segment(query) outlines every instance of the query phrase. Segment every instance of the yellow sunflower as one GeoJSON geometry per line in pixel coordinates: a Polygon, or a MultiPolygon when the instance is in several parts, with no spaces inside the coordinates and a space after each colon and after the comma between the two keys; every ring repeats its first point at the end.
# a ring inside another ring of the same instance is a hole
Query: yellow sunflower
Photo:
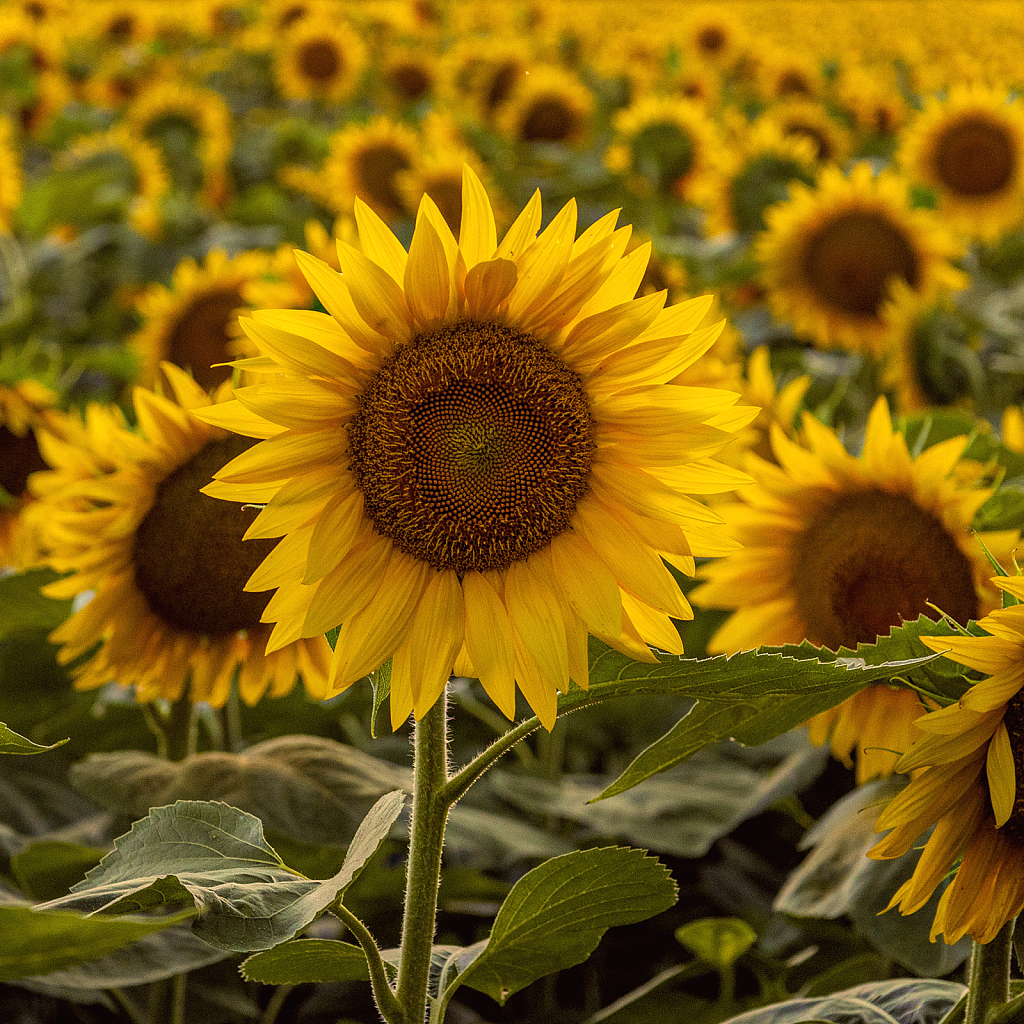
{"type": "Polygon", "coordinates": [[[125,115],[125,124],[136,136],[147,137],[162,121],[181,120],[192,126],[199,138],[198,154],[203,170],[203,198],[212,205],[220,205],[226,197],[228,185],[228,164],[233,146],[232,118],[226,103],[216,91],[175,81],[157,82],[144,90],[128,108],[125,115]]]}
{"type": "Polygon", "coordinates": [[[819,102],[795,99],[774,104],[763,114],[763,119],[785,137],[792,137],[809,140],[814,147],[816,158],[821,165],[840,164],[845,160],[851,149],[850,133],[832,117],[819,102]]]}
{"type": "Polygon", "coordinates": [[[838,100],[853,116],[860,131],[867,135],[879,136],[884,139],[893,139],[899,134],[909,115],[908,105],[900,91],[894,74],[886,74],[882,67],[844,67],[837,83],[838,100]]]}
{"type": "MultiPolygon", "coordinates": [[[[244,580],[274,546],[265,540],[242,541],[259,533],[255,511],[221,502],[198,492],[218,468],[252,443],[198,420],[195,414],[212,400],[185,372],[165,363],[163,369],[175,399],[138,388],[133,399],[142,433],[130,431],[115,411],[95,407],[68,442],[42,438],[43,453],[55,472],[35,477],[47,525],[48,560],[58,571],[72,574],[44,588],[49,596],[67,598],[94,589],[95,597],[50,635],[65,664],[102,645],[74,671],[76,686],[85,690],[113,681],[136,688],[137,700],[188,698],[223,706],[237,672],[239,694],[253,704],[268,690],[276,697],[291,691],[300,673],[311,695],[325,697],[330,648],[323,636],[298,640],[267,656],[263,652],[270,629],[259,622],[266,598],[243,591],[244,580]]],[[[217,398],[231,393],[227,384],[217,398]]]]}
{"type": "Polygon", "coordinates": [[[1002,90],[976,85],[953,86],[944,100],[932,97],[904,134],[897,158],[906,175],[933,188],[938,197],[939,211],[952,226],[966,235],[991,241],[1018,225],[1024,216],[1024,102],[1002,90]]]}
{"type": "MultiPolygon", "coordinates": [[[[897,763],[899,772],[918,772],[877,819],[876,830],[892,829],[867,855],[880,860],[907,853],[927,828],[935,826],[911,878],[900,887],[889,904],[907,915],[920,909],[959,860],[950,883],[940,898],[931,933],[932,940],[941,935],[950,945],[969,933],[979,944],[991,941],[1005,924],[1024,910],[1024,803],[1019,770],[1024,731],[1024,605],[994,611],[978,623],[991,635],[978,637],[922,637],[926,646],[990,677],[973,685],[957,705],[927,714],[916,722],[921,736],[897,763]]],[[[1024,599],[1024,578],[996,577],[992,583],[1018,600],[1024,599]]]]}
{"type": "Polygon", "coordinates": [[[289,99],[337,103],[347,100],[355,91],[367,62],[367,50],[359,34],[337,17],[324,14],[302,18],[287,30],[275,48],[275,72],[282,95],[289,99]]]}
{"type": "Polygon", "coordinates": [[[629,174],[632,183],[646,182],[649,187],[687,200],[699,193],[715,152],[722,143],[715,125],[700,104],[676,97],[644,96],[631,106],[617,113],[614,119],[615,137],[605,156],[605,163],[611,171],[629,174]]]}
{"type": "Polygon", "coordinates": [[[824,81],[821,71],[820,60],[785,49],[771,47],[762,56],[762,62],[758,69],[760,91],[763,97],[770,102],[798,99],[811,100],[819,98],[824,90],[824,81]]]}
{"type": "Polygon", "coordinates": [[[419,145],[416,133],[406,125],[381,116],[365,125],[351,124],[331,137],[329,153],[320,176],[324,197],[337,214],[350,208],[357,197],[387,221],[397,219],[404,211],[404,202],[398,186],[398,176],[413,166],[419,145]]]}
{"type": "Polygon", "coordinates": [[[941,288],[963,288],[967,278],[949,262],[959,254],[958,244],[933,211],[910,208],[903,180],[884,170],[876,177],[868,163],[858,163],[847,177],[835,168],[824,168],[813,190],[799,183],[791,184],[789,201],[769,208],[764,214],[768,229],[756,238],[755,255],[773,312],[822,347],[844,347],[881,354],[887,342],[891,329],[881,315],[895,281],[900,280],[926,300],[934,297],[941,288]]]}
{"type": "Polygon", "coordinates": [[[21,11],[8,7],[0,11],[0,54],[8,54],[19,49],[24,51],[29,65],[28,69],[32,74],[53,73],[59,70],[64,53],[64,35],[51,20],[36,20],[21,11]]]}
{"type": "Polygon", "coordinates": [[[190,370],[199,384],[208,390],[231,377],[231,368],[222,364],[251,350],[237,326],[238,312],[245,307],[273,302],[283,305],[293,305],[293,287],[273,275],[273,256],[261,251],[251,251],[229,258],[223,250],[215,249],[208,254],[202,265],[190,258],[183,259],[175,269],[170,288],[157,283],[151,284],[137,301],[136,307],[143,320],[142,326],[127,342],[140,360],[139,380],[145,386],[151,386],[156,381],[160,364],[166,361],[190,370]]]}
{"type": "Polygon", "coordinates": [[[76,14],[82,19],[75,28],[74,35],[79,35],[83,38],[99,40],[108,45],[121,46],[142,43],[153,38],[155,5],[141,5],[131,0],[93,0],[89,3],[76,5],[76,14]]]}
{"type": "Polygon", "coordinates": [[[123,126],[119,125],[107,131],[79,138],[59,161],[59,166],[80,166],[95,159],[111,158],[124,161],[130,171],[132,182],[132,196],[128,203],[128,222],[136,231],[150,239],[158,238],[162,225],[160,202],[169,190],[170,185],[160,151],[146,140],[135,136],[123,126]]]}
{"type": "Polygon", "coordinates": [[[692,16],[683,33],[690,53],[699,60],[718,68],[729,68],[739,60],[745,48],[746,34],[741,17],[727,5],[717,4],[712,7],[704,4],[698,13],[692,16]]]}
{"type": "Polygon", "coordinates": [[[646,249],[624,258],[629,228],[615,229],[616,213],[603,217],[575,240],[576,204],[570,201],[538,237],[542,208],[538,191],[499,244],[486,191],[467,167],[458,243],[431,199],[424,197],[408,254],[365,203],[354,206],[363,250],[339,244],[340,275],[306,254],[296,254],[327,313],[260,311],[242,323],[275,376],[236,393],[236,401],[200,413],[210,422],[267,439],[217,472],[215,494],[238,501],[266,501],[262,535],[284,537],[246,586],[254,592],[276,587],[263,618],[277,623],[268,650],[342,623],[329,676],[331,687],[343,690],[391,657],[391,718],[395,726],[433,706],[452,671],[478,678],[503,713],[514,716],[516,684],[548,729],[556,717],[556,691],[587,684],[587,633],[649,662],[647,643],[678,653],[682,648],[671,618],[693,614],[661,558],[690,573],[694,557],[727,550],[714,513],[684,494],[729,490],[736,477],[710,458],[756,411],[735,408],[738,394],[665,384],[711,344],[721,328],[693,332],[712,301],[707,297],[664,309],[665,293],[634,299],[647,260],[646,249]]]}
{"type": "Polygon", "coordinates": [[[30,378],[7,383],[0,383],[0,569],[8,567],[24,569],[38,561],[39,553],[34,531],[29,527],[23,514],[25,507],[32,499],[27,487],[30,474],[46,468],[37,443],[37,432],[50,428],[54,422],[55,393],[30,378]]]}
{"type": "Polygon", "coordinates": [[[394,104],[400,107],[414,105],[429,98],[434,91],[438,75],[438,61],[434,52],[421,45],[403,44],[390,47],[386,53],[381,73],[384,89],[394,104]]]}
{"type": "Polygon", "coordinates": [[[575,145],[584,141],[587,136],[594,103],[593,93],[572,72],[548,65],[535,67],[516,87],[499,115],[497,123],[500,131],[510,138],[526,143],[543,142],[575,145]]]}
{"type": "Polygon", "coordinates": [[[0,116],[0,231],[10,232],[13,215],[20,205],[23,186],[23,177],[20,153],[16,144],[13,126],[8,118],[0,116]]]}
{"type": "MultiPolygon", "coordinates": [[[[893,430],[885,398],[879,398],[870,415],[861,456],[849,455],[834,432],[805,412],[803,444],[789,440],[777,424],[770,429],[776,464],[749,454],[744,465],[757,484],[738,492],[739,502],[718,509],[744,549],[701,568],[702,583],[690,596],[700,606],[735,610],[708,645],[716,653],[808,640],[833,650],[871,642],[905,620],[934,615],[933,604],[963,624],[998,605],[998,594],[989,581],[990,567],[982,547],[968,531],[972,518],[993,491],[974,484],[960,459],[969,440],[962,436],[936,444],[912,459],[902,434],[893,430]]],[[[830,736],[834,755],[848,763],[856,747],[858,781],[891,773],[897,756],[888,751],[907,751],[914,735],[913,722],[922,710],[914,691],[870,686],[834,709],[811,719],[811,739],[820,744],[830,736]]],[[[980,535],[994,556],[1006,561],[1019,536],[1016,530],[980,535]]]]}
{"type": "Polygon", "coordinates": [[[1015,452],[1024,454],[1024,413],[1020,407],[1010,406],[1005,409],[1000,423],[1000,434],[1002,442],[1006,447],[1015,452]]]}

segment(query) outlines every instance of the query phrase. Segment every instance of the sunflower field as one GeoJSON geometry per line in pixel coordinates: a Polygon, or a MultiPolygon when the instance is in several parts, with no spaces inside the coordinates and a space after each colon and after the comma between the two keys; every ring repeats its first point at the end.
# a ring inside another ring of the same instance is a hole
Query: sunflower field
{"type": "Polygon", "coordinates": [[[1019,0],[509,0],[0,0],[0,1021],[22,1024],[1006,1024],[1024,1019],[1024,492],[1024,14],[1019,0]]]}

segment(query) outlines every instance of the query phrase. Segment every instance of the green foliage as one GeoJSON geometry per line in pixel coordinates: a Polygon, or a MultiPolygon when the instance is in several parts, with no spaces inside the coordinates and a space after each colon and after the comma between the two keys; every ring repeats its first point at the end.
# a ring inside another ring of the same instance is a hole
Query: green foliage
{"type": "Polygon", "coordinates": [[[720,970],[730,967],[753,945],[757,937],[756,933],[746,921],[738,918],[702,918],[675,929],[675,938],[698,958],[720,970]]]}
{"type": "Polygon", "coordinates": [[[34,569],[0,578],[0,643],[17,634],[52,630],[58,626],[70,615],[71,600],[55,600],[45,597],[40,590],[42,586],[59,578],[58,574],[49,569],[34,569]]]}
{"type": "Polygon", "coordinates": [[[37,744],[15,732],[4,724],[0,722],[0,754],[19,755],[30,755],[49,751],[61,746],[68,741],[64,740],[48,745],[37,744]]]}
{"type": "Polygon", "coordinates": [[[309,939],[296,939],[264,952],[255,954],[244,961],[240,969],[245,980],[274,985],[314,982],[369,981],[365,957],[359,946],[335,940],[309,939]]]}
{"type": "Polygon", "coordinates": [[[72,909],[88,913],[121,914],[181,905],[197,906],[200,914],[193,927],[197,935],[215,946],[240,953],[266,949],[299,933],[345,891],[380,845],[403,806],[404,794],[396,791],[379,799],[356,832],[340,872],[323,882],[309,881],[288,868],[264,839],[261,821],[228,805],[214,802],[180,801],[172,806],[156,808],[115,843],[115,849],[66,896],[43,905],[49,909],[72,909]]]}
{"type": "Polygon", "coordinates": [[[44,901],[57,898],[67,893],[71,887],[81,881],[85,874],[97,865],[105,853],[103,849],[50,840],[31,844],[11,858],[11,868],[20,888],[35,900],[44,901]]]}
{"type": "Polygon", "coordinates": [[[569,853],[546,862],[519,879],[499,911],[488,938],[453,955],[447,963],[440,984],[445,1003],[458,985],[468,985],[504,1004],[508,997],[543,976],[586,960],[608,927],[638,922],[663,911],[676,902],[677,887],[666,868],[641,850],[610,847],[569,853]]]}

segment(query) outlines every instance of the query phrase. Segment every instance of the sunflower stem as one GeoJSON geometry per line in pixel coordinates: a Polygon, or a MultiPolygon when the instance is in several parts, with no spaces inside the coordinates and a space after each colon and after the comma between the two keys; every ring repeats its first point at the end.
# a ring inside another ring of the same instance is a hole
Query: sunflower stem
{"type": "Polygon", "coordinates": [[[990,943],[974,943],[971,962],[965,1024],[985,1024],[991,1010],[1009,1001],[1010,954],[1013,924],[1012,920],[1005,924],[990,943]]]}
{"type": "Polygon", "coordinates": [[[414,787],[401,952],[396,994],[404,1015],[405,1024],[421,1024],[426,1018],[432,946],[434,937],[445,825],[450,804],[446,797],[448,774],[447,690],[414,727],[414,787]]]}
{"type": "Polygon", "coordinates": [[[441,794],[447,808],[455,804],[482,775],[508,751],[541,725],[539,718],[535,716],[516,726],[498,738],[476,757],[462,768],[448,780],[441,794]]]}
{"type": "Polygon", "coordinates": [[[172,761],[180,761],[195,753],[198,736],[198,724],[195,717],[193,703],[187,695],[173,702],[162,721],[165,745],[165,757],[172,761]]]}
{"type": "Polygon", "coordinates": [[[347,908],[339,897],[332,905],[330,909],[348,928],[361,947],[366,958],[374,999],[383,1018],[390,1024],[402,1024],[406,1019],[388,979],[385,965],[373,937],[362,921],[347,908]]]}

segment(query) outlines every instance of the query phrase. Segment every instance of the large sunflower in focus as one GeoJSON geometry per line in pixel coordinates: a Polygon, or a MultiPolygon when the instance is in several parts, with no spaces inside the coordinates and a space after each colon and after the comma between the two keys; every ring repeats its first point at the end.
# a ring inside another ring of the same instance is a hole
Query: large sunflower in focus
{"type": "Polygon", "coordinates": [[[794,182],[789,200],[765,211],[767,230],[756,239],[755,252],[773,312],[823,347],[845,347],[881,354],[891,330],[881,313],[897,280],[928,300],[942,288],[962,288],[967,279],[948,262],[960,252],[955,241],[932,211],[910,208],[902,180],[884,171],[875,178],[868,163],[859,163],[847,177],[835,168],[824,168],[814,190],[794,182]]]}
{"type": "Polygon", "coordinates": [[[555,722],[557,690],[588,683],[587,635],[592,632],[617,649],[650,661],[649,643],[677,653],[682,649],[672,618],[693,614],[661,558],[692,574],[693,557],[731,549],[711,511],[682,492],[709,493],[734,487],[735,476],[710,458],[755,411],[735,408],[736,393],[666,384],[713,343],[722,325],[694,333],[711,300],[707,297],[665,309],[665,292],[634,299],[647,261],[647,246],[625,258],[629,232],[609,213],[576,238],[576,203],[569,202],[538,237],[542,206],[537,192],[499,244],[486,191],[467,167],[458,243],[429,196],[422,200],[409,253],[362,202],[355,209],[363,251],[339,244],[341,275],[303,252],[296,255],[327,313],[266,311],[242,322],[274,376],[237,392],[235,402],[200,412],[208,421],[256,436],[273,435],[217,472],[216,494],[244,502],[268,501],[263,516],[283,539],[246,585],[252,592],[277,587],[263,618],[277,623],[268,649],[341,625],[330,673],[331,686],[343,690],[390,657],[392,724],[423,715],[439,697],[452,670],[478,678],[502,712],[514,716],[516,683],[547,728],[555,722]]]}
{"type": "Polygon", "coordinates": [[[929,185],[937,193],[940,213],[958,230],[967,235],[992,241],[1024,219],[1024,102],[1001,91],[977,85],[953,87],[944,101],[931,97],[904,136],[897,158],[907,176],[929,185]]]}
{"type": "MultiPolygon", "coordinates": [[[[989,943],[1004,925],[1024,909],[1024,778],[1020,772],[1024,743],[1024,605],[994,611],[978,622],[991,636],[971,637],[922,637],[926,646],[990,677],[972,686],[956,705],[926,715],[916,723],[922,736],[897,764],[898,771],[918,773],[877,819],[876,830],[892,829],[868,854],[877,860],[906,854],[928,827],[935,825],[911,878],[896,892],[890,904],[906,915],[921,909],[958,860],[951,882],[940,898],[932,930],[932,940],[941,934],[950,945],[968,933],[979,943],[989,943]]],[[[999,576],[991,581],[1018,600],[1024,599],[1024,578],[999,576]]]]}
{"type": "MultiPolygon", "coordinates": [[[[990,567],[982,547],[968,531],[975,513],[993,492],[965,481],[957,466],[969,439],[961,436],[936,444],[912,459],[903,435],[893,430],[885,399],[879,399],[869,417],[862,455],[850,456],[834,433],[807,413],[803,417],[804,444],[791,441],[773,424],[771,442],[777,464],[750,454],[744,466],[757,483],[739,492],[740,502],[719,509],[743,549],[700,569],[705,582],[690,594],[700,606],[735,610],[708,645],[716,653],[808,640],[833,650],[871,643],[905,620],[935,615],[932,604],[963,624],[998,605],[998,595],[988,580],[990,567]]],[[[914,737],[913,722],[922,710],[915,693],[880,685],[868,687],[836,708],[812,719],[811,738],[820,743],[830,735],[834,754],[847,762],[856,747],[858,781],[891,772],[898,752],[907,750],[914,737]]],[[[996,557],[1007,560],[1018,531],[981,534],[981,538],[996,557]]]]}
{"type": "Polygon", "coordinates": [[[252,704],[268,690],[275,696],[290,692],[301,673],[308,691],[324,697],[330,650],[323,636],[298,640],[269,655],[263,653],[271,629],[259,623],[267,598],[243,591],[245,579],[273,547],[264,537],[256,511],[220,502],[199,492],[215,471],[253,442],[201,422],[194,413],[211,403],[210,396],[179,368],[163,364],[175,399],[136,388],[134,403],[142,433],[130,431],[116,410],[91,407],[84,422],[68,429],[65,440],[42,436],[41,448],[53,471],[33,477],[50,565],[69,576],[46,586],[48,596],[67,598],[95,589],[95,597],[50,635],[64,664],[100,647],[74,670],[76,686],[87,690],[111,681],[135,688],[139,702],[161,697],[224,704],[237,671],[239,694],[252,704]]]}

